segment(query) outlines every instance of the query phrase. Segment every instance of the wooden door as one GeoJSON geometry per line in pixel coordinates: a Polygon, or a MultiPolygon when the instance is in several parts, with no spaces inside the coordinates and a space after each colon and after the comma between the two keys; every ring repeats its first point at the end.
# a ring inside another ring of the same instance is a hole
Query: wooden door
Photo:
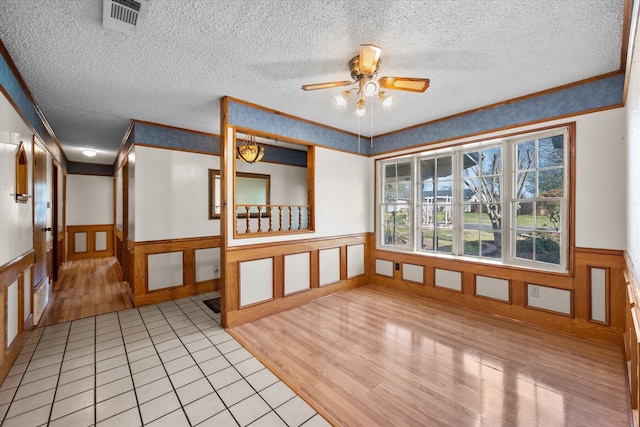
{"type": "Polygon", "coordinates": [[[47,277],[47,231],[52,229],[47,227],[47,154],[34,139],[33,164],[33,233],[35,257],[35,262],[33,276],[34,287],[38,285],[47,277]]]}

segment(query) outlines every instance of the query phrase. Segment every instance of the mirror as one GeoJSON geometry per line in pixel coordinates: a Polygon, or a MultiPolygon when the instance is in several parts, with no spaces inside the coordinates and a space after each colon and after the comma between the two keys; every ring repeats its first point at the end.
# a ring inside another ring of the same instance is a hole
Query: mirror
{"type": "MultiPolygon", "coordinates": [[[[266,208],[260,210],[260,216],[264,218],[269,217],[271,201],[270,196],[270,175],[237,172],[236,175],[235,185],[236,193],[236,218],[246,218],[248,210],[250,218],[258,218],[258,206],[265,206],[266,208]]],[[[220,174],[219,170],[209,169],[209,219],[220,219],[221,209],[220,192],[220,174]]]]}

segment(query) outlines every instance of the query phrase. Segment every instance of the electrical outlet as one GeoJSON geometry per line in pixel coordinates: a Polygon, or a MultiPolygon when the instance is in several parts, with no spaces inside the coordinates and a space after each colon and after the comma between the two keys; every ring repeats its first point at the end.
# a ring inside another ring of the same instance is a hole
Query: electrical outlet
{"type": "Polygon", "coordinates": [[[529,295],[532,297],[539,297],[539,286],[535,285],[530,285],[529,288],[529,295]]]}
{"type": "Polygon", "coordinates": [[[400,270],[400,265],[399,263],[395,263],[395,270],[398,271],[400,270]]]}

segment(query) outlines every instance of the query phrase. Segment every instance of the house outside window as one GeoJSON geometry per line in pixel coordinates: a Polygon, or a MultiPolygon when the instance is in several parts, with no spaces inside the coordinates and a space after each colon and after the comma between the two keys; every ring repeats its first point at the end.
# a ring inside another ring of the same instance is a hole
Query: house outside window
{"type": "Polygon", "coordinates": [[[436,255],[444,255],[554,271],[567,271],[569,236],[568,224],[569,200],[569,134],[567,128],[563,128],[504,139],[462,145],[450,148],[433,150],[379,162],[379,229],[378,248],[436,255]]]}

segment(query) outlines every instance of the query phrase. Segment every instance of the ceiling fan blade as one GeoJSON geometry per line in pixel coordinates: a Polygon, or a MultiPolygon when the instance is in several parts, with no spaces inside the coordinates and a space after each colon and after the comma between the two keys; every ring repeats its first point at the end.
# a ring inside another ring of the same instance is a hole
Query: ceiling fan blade
{"type": "Polygon", "coordinates": [[[416,78],[392,77],[383,77],[379,79],[379,85],[384,88],[388,89],[409,91],[418,92],[423,92],[429,87],[430,79],[416,78]]]}
{"type": "Polygon", "coordinates": [[[302,90],[308,91],[313,90],[329,88],[344,86],[346,86],[350,85],[354,83],[353,81],[338,81],[336,82],[329,82],[325,83],[313,84],[304,85],[302,86],[302,90]]]}
{"type": "Polygon", "coordinates": [[[362,74],[369,75],[373,75],[377,70],[379,60],[381,52],[381,48],[373,45],[361,45],[360,49],[359,60],[359,67],[362,74]]]}

